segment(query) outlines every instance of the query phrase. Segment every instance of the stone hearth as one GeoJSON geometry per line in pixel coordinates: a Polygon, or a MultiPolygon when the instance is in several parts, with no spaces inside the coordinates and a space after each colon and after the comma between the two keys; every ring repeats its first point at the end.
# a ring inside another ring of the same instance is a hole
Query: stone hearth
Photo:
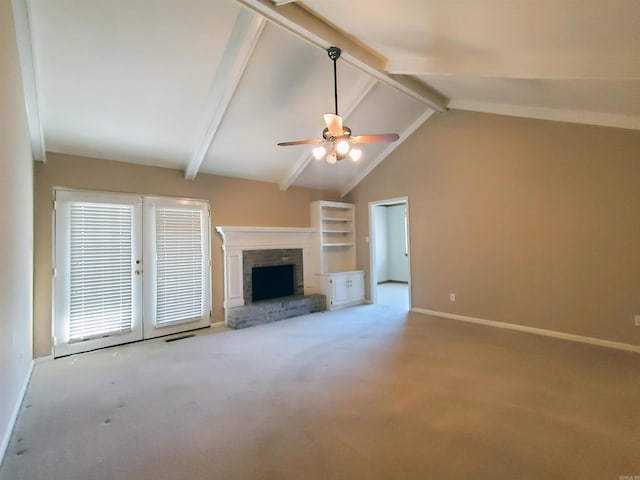
{"type": "Polygon", "coordinates": [[[295,296],[263,301],[244,306],[230,308],[227,313],[227,326],[234,329],[239,329],[284,319],[315,312],[326,310],[326,300],[325,295],[319,294],[313,294],[305,296],[295,296]]]}

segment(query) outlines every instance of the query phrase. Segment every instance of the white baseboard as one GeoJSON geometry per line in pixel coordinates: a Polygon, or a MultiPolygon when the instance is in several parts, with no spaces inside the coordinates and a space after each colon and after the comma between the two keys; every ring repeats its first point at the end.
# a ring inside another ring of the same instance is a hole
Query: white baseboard
{"type": "Polygon", "coordinates": [[[53,355],[47,355],[49,356],[39,357],[34,360],[35,364],[36,365],[37,365],[51,361],[55,360],[53,355]]]}
{"type": "Polygon", "coordinates": [[[573,334],[509,323],[483,319],[469,316],[448,313],[419,308],[412,308],[411,311],[418,313],[440,317],[489,326],[523,332],[582,343],[617,349],[636,353],[640,353],[640,345],[636,345],[573,334]]]}
{"type": "Polygon", "coordinates": [[[10,440],[21,409],[22,404],[28,387],[35,363],[32,359],[29,369],[29,371],[22,386],[8,423],[2,437],[0,444],[0,466],[2,465],[8,449],[10,440]]]}

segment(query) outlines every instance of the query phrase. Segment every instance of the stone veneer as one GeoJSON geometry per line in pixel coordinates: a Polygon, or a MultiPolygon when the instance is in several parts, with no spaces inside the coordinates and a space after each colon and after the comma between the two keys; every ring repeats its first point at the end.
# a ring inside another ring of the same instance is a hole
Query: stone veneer
{"type": "Polygon", "coordinates": [[[252,267],[258,267],[290,264],[294,264],[294,295],[299,296],[304,295],[303,256],[303,249],[266,249],[264,250],[245,250],[242,252],[243,266],[243,293],[246,305],[251,304],[252,294],[252,267]]]}
{"type": "Polygon", "coordinates": [[[319,294],[311,294],[313,295],[285,297],[257,302],[249,305],[230,308],[227,313],[227,326],[233,329],[240,329],[315,312],[324,311],[326,308],[326,299],[325,295],[319,294]]]}

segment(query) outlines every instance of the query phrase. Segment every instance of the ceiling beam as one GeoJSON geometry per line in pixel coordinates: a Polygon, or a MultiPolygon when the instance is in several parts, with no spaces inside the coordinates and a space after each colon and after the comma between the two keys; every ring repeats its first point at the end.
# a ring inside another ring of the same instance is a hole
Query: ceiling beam
{"type": "Polygon", "coordinates": [[[400,139],[397,141],[388,145],[385,149],[358,174],[356,178],[349,183],[341,192],[341,196],[344,197],[354,188],[375,168],[397,148],[418,128],[435,113],[433,109],[428,109],[422,114],[407,128],[400,134],[400,139]]]}
{"type": "Polygon", "coordinates": [[[456,109],[499,114],[520,117],[584,124],[627,129],[640,130],[640,118],[636,115],[614,114],[610,113],[592,112],[584,110],[523,105],[506,104],[459,100],[451,102],[450,108],[456,109]]]}
{"type": "MultiPolygon", "coordinates": [[[[349,117],[362,102],[373,88],[378,82],[374,79],[368,76],[364,76],[359,85],[354,88],[357,92],[353,99],[347,102],[347,106],[343,111],[345,112],[343,116],[345,123],[349,117]]],[[[313,159],[312,154],[307,151],[299,159],[288,172],[280,184],[280,190],[285,191],[291,186],[313,159]]]]}
{"type": "Polygon", "coordinates": [[[434,110],[441,112],[446,110],[448,99],[417,80],[395,75],[390,77],[385,71],[386,59],[376,54],[340,31],[315,16],[307,10],[293,2],[277,7],[269,0],[235,0],[240,4],[261,15],[273,23],[285,29],[311,44],[326,50],[331,45],[339,46],[342,50],[341,59],[381,82],[407,95],[434,110]]]}
{"type": "Polygon", "coordinates": [[[185,170],[185,178],[192,181],[199,171],[217,133],[227,110],[266,22],[264,18],[245,9],[241,9],[238,15],[216,72],[211,93],[209,106],[206,110],[207,122],[196,148],[185,170]]]}
{"type": "Polygon", "coordinates": [[[34,58],[27,0],[12,0],[13,12],[18,50],[26,108],[33,160],[46,162],[46,151],[44,139],[38,90],[38,84],[34,58]]]}
{"type": "Polygon", "coordinates": [[[394,74],[417,75],[457,75],[485,77],[524,79],[570,79],[593,80],[620,80],[624,81],[640,79],[640,54],[616,54],[602,55],[589,53],[585,55],[546,55],[493,58],[473,57],[460,59],[444,58],[427,58],[423,57],[389,60],[386,67],[388,71],[394,74]]]}

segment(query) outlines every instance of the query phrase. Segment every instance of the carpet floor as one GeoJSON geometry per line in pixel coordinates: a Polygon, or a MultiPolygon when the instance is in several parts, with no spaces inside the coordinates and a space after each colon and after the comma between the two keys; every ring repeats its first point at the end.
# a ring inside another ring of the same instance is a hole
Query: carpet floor
{"type": "Polygon", "coordinates": [[[640,355],[417,314],[375,304],[338,311],[314,314],[242,330],[197,336],[170,343],[158,339],[37,364],[0,475],[1,480],[45,480],[306,479],[581,479],[618,480],[620,476],[640,475],[640,355]]]}

